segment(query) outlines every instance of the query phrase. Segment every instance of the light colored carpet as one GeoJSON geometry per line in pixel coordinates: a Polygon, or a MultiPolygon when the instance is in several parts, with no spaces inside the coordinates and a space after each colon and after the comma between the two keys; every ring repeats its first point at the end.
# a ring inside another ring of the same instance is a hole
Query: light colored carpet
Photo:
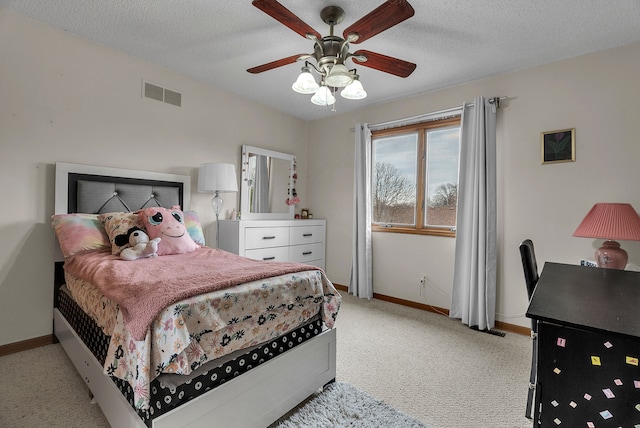
{"type": "Polygon", "coordinates": [[[532,428],[532,422],[524,416],[531,358],[531,339],[525,336],[509,333],[502,337],[471,330],[459,321],[440,315],[374,299],[370,301],[342,293],[344,305],[337,318],[337,379],[351,384],[396,408],[435,428],[532,428]]]}
{"type": "MultiPolygon", "coordinates": [[[[379,400],[433,428],[530,428],[533,424],[524,417],[531,352],[531,343],[528,337],[508,333],[504,338],[470,330],[458,321],[439,315],[376,300],[366,301],[343,293],[343,305],[337,319],[337,380],[353,385],[379,400]]],[[[108,428],[107,423],[98,406],[90,404],[87,389],[60,346],[56,344],[0,357],[0,428],[49,427],[108,428]]]]}
{"type": "Polygon", "coordinates": [[[0,357],[0,428],[33,428],[38,427],[67,428],[110,428],[99,407],[91,404],[88,390],[60,345],[56,344],[37,348],[18,353],[0,357]]]}
{"type": "Polygon", "coordinates": [[[346,383],[337,382],[327,386],[303,406],[283,422],[277,425],[277,428],[334,428],[338,427],[377,428],[427,428],[424,424],[407,415],[392,408],[383,402],[374,398],[360,389],[346,383]]]}

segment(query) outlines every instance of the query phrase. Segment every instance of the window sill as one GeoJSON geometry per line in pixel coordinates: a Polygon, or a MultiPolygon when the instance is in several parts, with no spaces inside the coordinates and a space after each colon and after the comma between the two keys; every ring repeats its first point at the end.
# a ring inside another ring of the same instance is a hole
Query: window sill
{"type": "Polygon", "coordinates": [[[426,235],[435,236],[450,237],[455,238],[456,232],[449,229],[441,228],[419,229],[409,227],[395,226],[391,226],[387,227],[376,225],[371,225],[372,232],[389,233],[398,233],[405,234],[426,235]]]}

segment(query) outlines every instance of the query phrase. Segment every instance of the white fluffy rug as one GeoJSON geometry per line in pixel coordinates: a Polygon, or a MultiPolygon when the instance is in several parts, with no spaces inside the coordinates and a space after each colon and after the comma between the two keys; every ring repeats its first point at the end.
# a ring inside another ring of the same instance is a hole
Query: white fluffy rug
{"type": "Polygon", "coordinates": [[[363,428],[428,428],[424,424],[378,400],[361,390],[347,383],[336,382],[327,386],[286,420],[277,425],[278,428],[299,428],[303,427],[324,428],[352,427],[363,428]]]}

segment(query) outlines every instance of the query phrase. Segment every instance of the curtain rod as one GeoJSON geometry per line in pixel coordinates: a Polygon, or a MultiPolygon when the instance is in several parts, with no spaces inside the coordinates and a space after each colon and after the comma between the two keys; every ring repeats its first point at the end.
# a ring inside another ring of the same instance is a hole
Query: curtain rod
{"type": "MultiPolygon", "coordinates": [[[[403,123],[411,123],[416,122],[421,120],[425,120],[446,115],[449,113],[459,112],[462,108],[461,106],[441,110],[412,117],[394,120],[377,124],[369,125],[369,128],[373,130],[375,128],[384,128],[394,124],[403,123]]],[[[489,103],[494,104],[499,108],[500,106],[500,101],[508,98],[504,96],[502,97],[495,97],[488,99],[489,103]]],[[[475,104],[472,102],[470,103],[465,103],[464,105],[468,106],[472,106],[475,104]]]]}

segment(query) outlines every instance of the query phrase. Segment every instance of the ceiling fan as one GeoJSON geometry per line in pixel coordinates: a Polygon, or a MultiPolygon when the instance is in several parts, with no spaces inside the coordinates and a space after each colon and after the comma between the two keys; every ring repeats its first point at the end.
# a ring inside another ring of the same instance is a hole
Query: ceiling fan
{"type": "Polygon", "coordinates": [[[405,0],[388,0],[378,7],[345,29],[342,37],[334,35],[334,26],[342,22],[345,15],[344,10],[338,6],[328,6],[322,9],[320,17],[330,28],[329,35],[324,37],[276,0],[253,0],[252,4],[256,7],[302,36],[314,41],[314,52],[310,54],[297,54],[248,69],[249,73],[257,74],[299,61],[305,61],[302,73],[292,87],[297,92],[309,94],[313,93],[312,102],[321,105],[330,105],[333,96],[330,88],[345,88],[341,93],[345,98],[360,99],[366,96],[355,69],[349,70],[345,64],[349,58],[356,64],[404,78],[408,77],[416,68],[417,64],[367,50],[358,50],[353,53],[349,52],[349,43],[360,43],[398,24],[414,15],[414,8],[405,0]],[[319,86],[311,74],[312,69],[322,77],[319,86]],[[314,58],[315,63],[307,61],[314,58]]]}

